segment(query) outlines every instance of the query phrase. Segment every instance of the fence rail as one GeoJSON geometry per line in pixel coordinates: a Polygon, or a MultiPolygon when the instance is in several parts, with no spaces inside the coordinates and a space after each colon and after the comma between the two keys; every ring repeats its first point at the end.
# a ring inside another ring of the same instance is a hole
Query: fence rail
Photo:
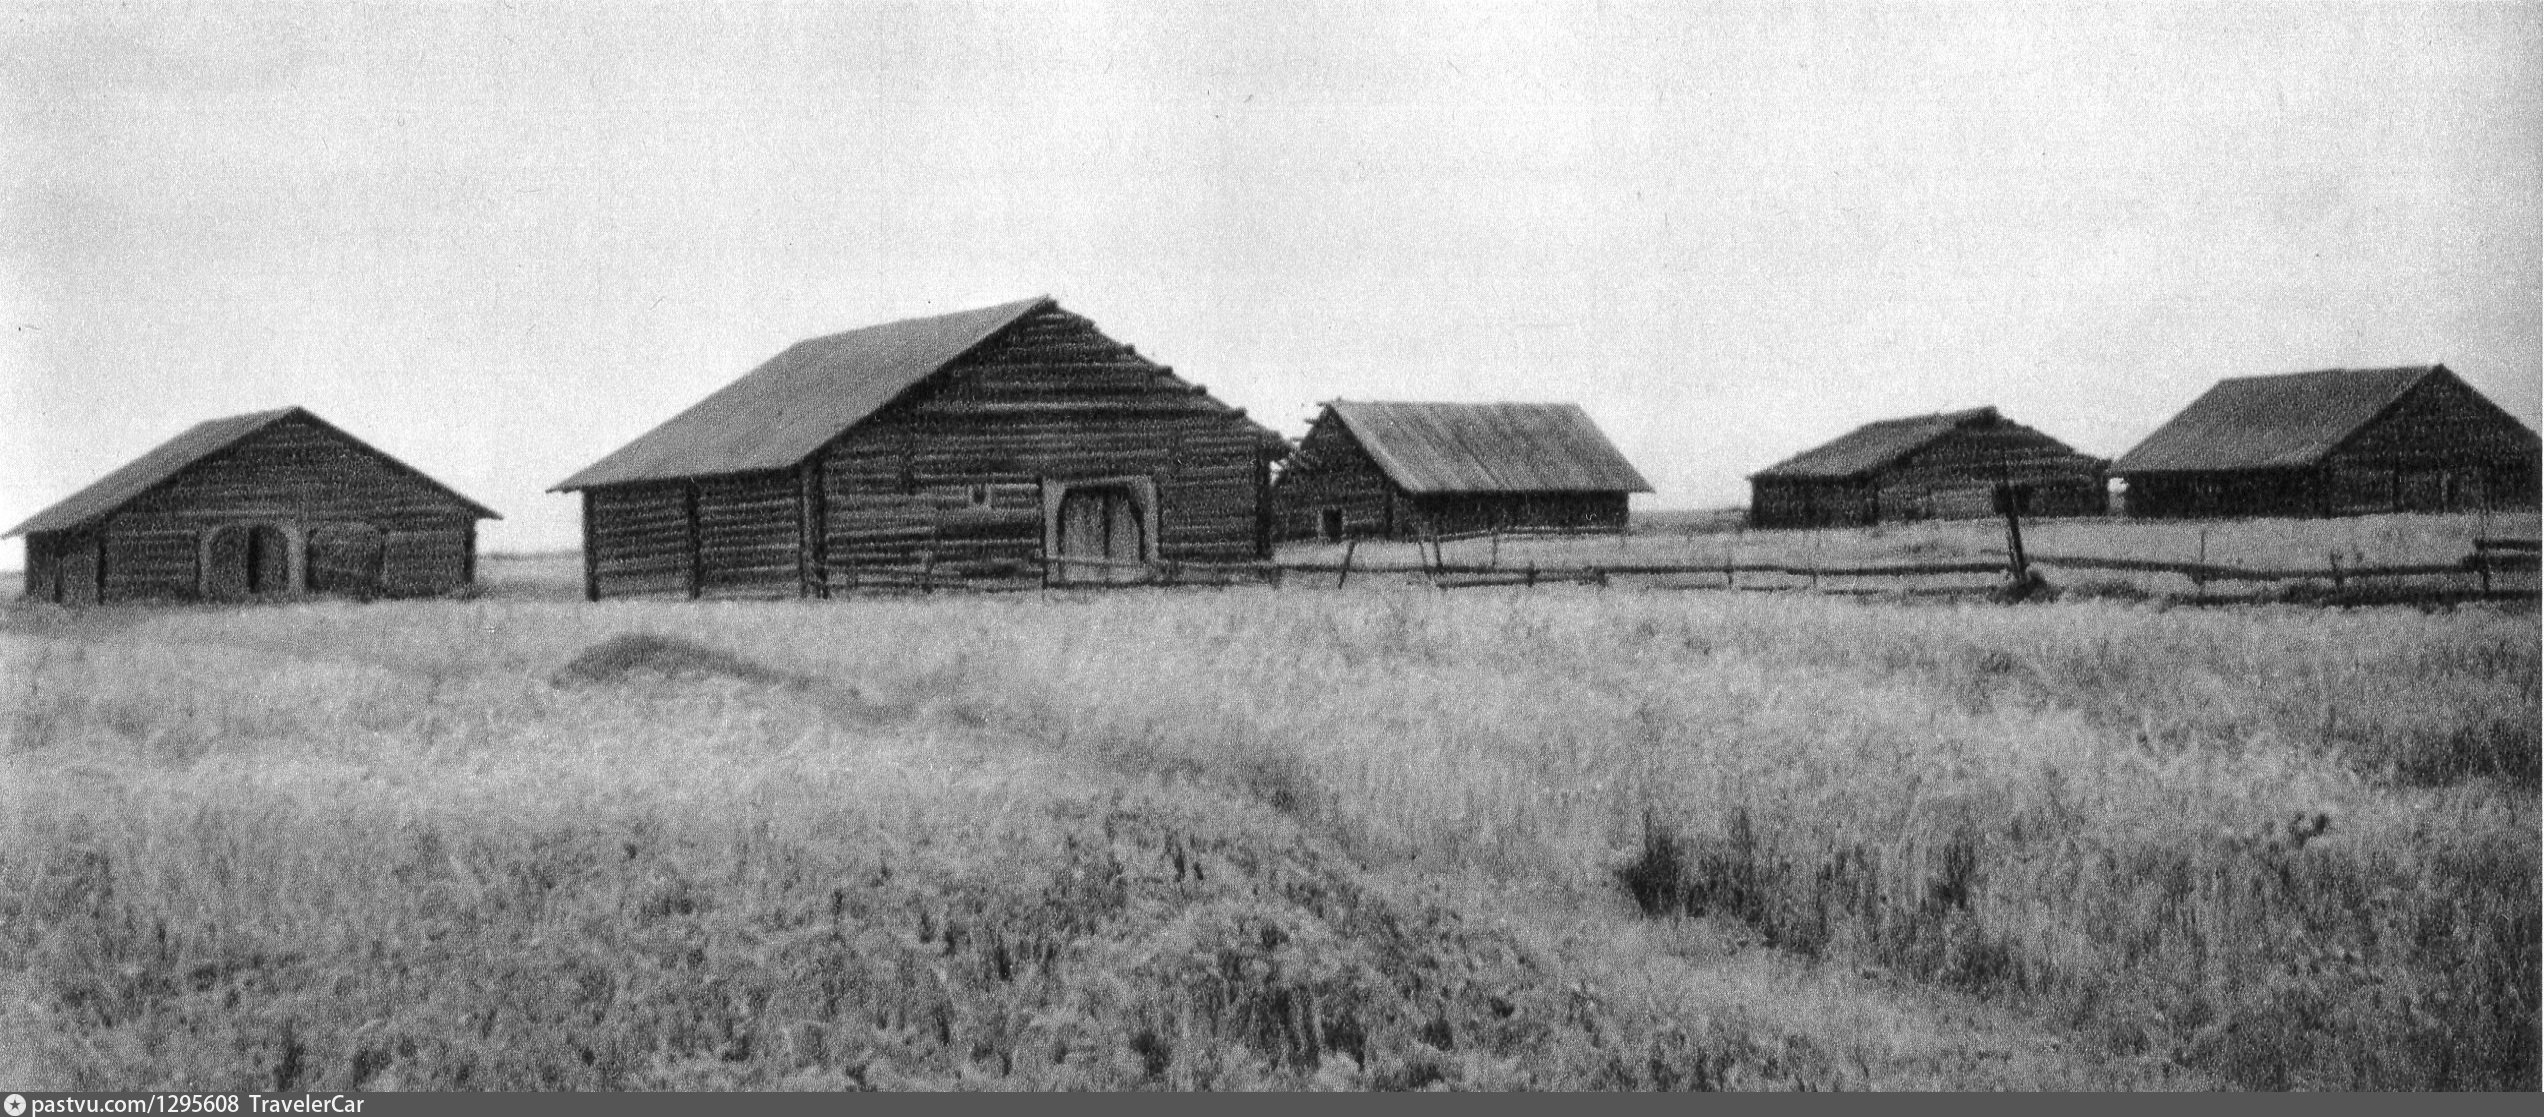
{"type": "Polygon", "coordinates": [[[1339,562],[1128,560],[1036,554],[1014,558],[884,566],[842,566],[806,584],[816,595],[865,592],[1011,592],[1044,589],[1101,589],[1143,585],[1225,586],[1256,583],[1278,588],[1291,580],[1330,576],[1338,589],[1354,576],[1416,578],[1440,590],[1568,584],[1608,587],[1617,579],[1635,579],[1654,589],[1717,589],[1768,592],[1805,590],[1829,594],[1926,596],[1980,593],[2023,583],[2028,567],[2179,576],[2191,580],[2204,600],[2210,583],[2330,583],[2337,595],[2360,583],[2476,576],[2480,591],[2444,586],[2427,587],[2431,596],[2532,600],[2538,596],[2536,588],[2497,590],[2493,575],[2539,570],[2538,540],[2479,538],[2457,563],[2347,565],[2332,553],[2324,567],[2247,567],[2224,563],[1992,550],[1975,560],[1837,565],[1784,562],[1588,563],[1554,566],[1444,561],[1435,543],[1466,538],[1580,534],[1564,532],[1503,532],[1421,539],[1419,563],[1356,563],[1357,543],[1347,547],[1339,562]],[[1982,585],[1865,587],[1865,580],[1988,577],[1982,585]],[[1697,584],[1653,584],[1654,580],[1695,579],[1697,584]]]}

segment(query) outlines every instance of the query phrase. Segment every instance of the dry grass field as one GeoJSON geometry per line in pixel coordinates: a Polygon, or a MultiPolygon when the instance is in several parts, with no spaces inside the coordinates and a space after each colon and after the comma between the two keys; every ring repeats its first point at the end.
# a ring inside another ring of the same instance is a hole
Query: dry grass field
{"type": "Polygon", "coordinates": [[[2537,1088],[2539,627],[2532,609],[2183,609],[2117,602],[1896,604],[1800,595],[1537,590],[1167,591],[763,603],[574,603],[572,559],[492,561],[478,601],[7,612],[0,642],[0,1078],[53,1088],[2207,1088],[2537,1088]]]}

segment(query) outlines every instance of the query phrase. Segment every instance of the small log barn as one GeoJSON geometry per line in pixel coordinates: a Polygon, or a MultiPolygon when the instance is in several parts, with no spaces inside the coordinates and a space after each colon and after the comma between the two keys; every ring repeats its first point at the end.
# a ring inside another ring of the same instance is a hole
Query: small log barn
{"type": "Polygon", "coordinates": [[[2112,471],[2126,481],[2125,510],[2133,518],[2293,516],[2536,508],[2539,503],[2539,436],[2442,365],[2315,372],[2223,379],[2116,462],[2112,471]]]}
{"type": "Polygon", "coordinates": [[[1653,491],[1578,405],[1566,403],[1457,403],[1338,401],[1326,403],[1280,477],[1275,491],[1281,534],[1285,539],[1408,538],[1489,529],[1623,531],[1627,523],[1628,493],[1653,491]]]}
{"type": "Polygon", "coordinates": [[[444,593],[474,582],[476,521],[500,516],[297,406],[213,420],[199,424],[9,531],[27,537],[26,593],[29,598],[68,604],[147,600],[236,600],[313,593],[408,596],[444,593]]]}
{"type": "Polygon", "coordinates": [[[2004,418],[1992,406],[1875,422],[1753,475],[1749,524],[1761,528],[1811,528],[1922,520],[1982,518],[1996,513],[1995,489],[2011,483],[2022,496],[2021,512],[2049,516],[2096,515],[2108,510],[2103,460],[2082,454],[2042,432],[2004,418]]]}
{"type": "MultiPolygon", "coordinates": [[[[914,568],[972,577],[1032,575],[1037,555],[1111,562],[1244,561],[1269,555],[1269,468],[1286,449],[1279,436],[1043,296],[982,309],[884,324],[804,341],[553,488],[582,494],[586,596],[673,595],[820,596],[858,583],[860,569],[881,576],[914,568]]],[[[1061,581],[1134,580],[1138,569],[1093,565],[1056,569],[1061,581]]]]}

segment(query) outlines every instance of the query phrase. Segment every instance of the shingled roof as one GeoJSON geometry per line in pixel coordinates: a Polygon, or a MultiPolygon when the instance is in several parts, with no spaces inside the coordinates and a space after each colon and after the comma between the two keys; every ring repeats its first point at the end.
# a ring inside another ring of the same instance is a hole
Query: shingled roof
{"type": "Polygon", "coordinates": [[[2295,468],[2311,466],[2430,377],[2455,375],[2440,365],[2360,370],[2343,369],[2223,379],[2113,464],[2115,474],[2295,468]]]}
{"type": "Polygon", "coordinates": [[[1454,403],[1337,401],[1326,404],[1391,481],[1407,493],[1649,491],[1653,489],[1613,446],[1578,405],[1567,403],[1454,403]]]}
{"type": "Polygon", "coordinates": [[[1752,477],[1833,480],[1860,477],[1885,468],[1959,427],[1995,421],[1999,417],[1993,406],[1878,421],[1755,473],[1752,477]]]}
{"type": "Polygon", "coordinates": [[[306,409],[294,406],[209,420],[198,424],[9,530],[0,537],[75,529],[111,513],[188,468],[287,418],[299,416],[396,468],[432,485],[484,518],[501,519],[500,515],[322,420],[306,409]]]}

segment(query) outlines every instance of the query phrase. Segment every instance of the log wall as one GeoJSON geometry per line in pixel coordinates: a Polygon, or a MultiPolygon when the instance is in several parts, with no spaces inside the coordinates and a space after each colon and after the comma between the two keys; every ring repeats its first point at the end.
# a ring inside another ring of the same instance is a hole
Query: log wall
{"type": "Polygon", "coordinates": [[[2182,472],[2130,475],[2123,505],[2130,518],[2219,518],[2253,516],[2318,516],[2324,503],[2318,470],[2285,469],[2226,472],[2182,472]]]}
{"type": "Polygon", "coordinates": [[[697,525],[698,592],[703,596],[728,595],[758,596],[795,595],[800,591],[800,485],[792,472],[770,472],[701,479],[694,484],[697,525]]]}
{"type": "MultiPolygon", "coordinates": [[[[86,577],[96,600],[194,599],[202,594],[205,545],[221,528],[270,525],[292,538],[295,557],[309,532],[330,525],[365,525],[384,533],[382,594],[425,595],[456,589],[472,580],[475,510],[437,486],[314,423],[296,418],[278,422],[195,464],[103,519],[104,546],[78,567],[62,566],[66,586],[86,577]]],[[[293,570],[285,591],[307,585],[306,568],[293,570]]]]}
{"type": "Polygon", "coordinates": [[[1558,493],[1504,493],[1413,496],[1406,503],[1409,509],[1407,538],[1419,532],[1450,534],[1493,529],[1554,529],[1593,532],[1620,532],[1627,527],[1628,496],[1621,492],[1562,492],[1558,493]]]}
{"type": "Polygon", "coordinates": [[[1877,489],[1868,477],[1830,480],[1771,477],[1752,478],[1753,494],[1749,511],[1749,526],[1760,528],[1809,528],[1839,526],[1858,526],[1874,522],[1878,515],[1877,489]]]}
{"type": "Polygon", "coordinates": [[[693,569],[689,524],[689,483],[680,481],[594,488],[587,493],[587,570],[600,597],[691,593],[693,569]]]}

